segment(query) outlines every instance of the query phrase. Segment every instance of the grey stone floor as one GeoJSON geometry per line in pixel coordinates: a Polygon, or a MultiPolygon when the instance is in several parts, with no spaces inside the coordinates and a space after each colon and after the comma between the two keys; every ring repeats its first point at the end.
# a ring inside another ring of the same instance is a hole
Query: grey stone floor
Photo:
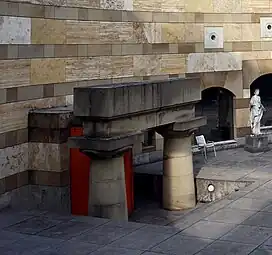
{"type": "Polygon", "coordinates": [[[158,214],[154,214],[154,208],[150,206],[150,212],[146,211],[145,223],[133,222],[117,222],[104,219],[85,217],[68,216],[36,211],[15,211],[8,209],[0,212],[0,255],[30,254],[53,255],[77,255],[81,254],[106,255],[134,255],[138,254],[151,255],[168,254],[175,255],[213,255],[234,254],[241,255],[245,254],[262,255],[272,254],[272,168],[272,151],[255,155],[244,152],[243,149],[232,150],[219,152],[216,158],[211,157],[204,165],[200,156],[194,159],[198,169],[198,173],[207,176],[218,176],[255,181],[251,185],[219,201],[209,204],[199,204],[195,209],[180,213],[161,210],[156,210],[158,214]]]}

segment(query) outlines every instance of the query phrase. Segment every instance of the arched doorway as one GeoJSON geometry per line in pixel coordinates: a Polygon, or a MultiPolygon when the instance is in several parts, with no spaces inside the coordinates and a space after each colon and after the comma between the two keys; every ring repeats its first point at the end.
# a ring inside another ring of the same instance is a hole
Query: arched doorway
{"type": "Polygon", "coordinates": [[[255,89],[259,89],[260,91],[260,95],[262,103],[266,109],[266,112],[265,112],[261,121],[261,126],[272,126],[272,74],[266,74],[259,77],[251,83],[250,89],[251,97],[253,96],[255,89]]]}
{"type": "Polygon", "coordinates": [[[196,135],[200,134],[204,135],[206,139],[213,141],[220,141],[229,140],[234,138],[233,110],[233,101],[234,97],[233,93],[228,90],[224,88],[218,87],[212,87],[206,89],[202,91],[202,99],[196,106],[196,116],[207,116],[207,125],[202,127],[197,131],[196,135]]]}

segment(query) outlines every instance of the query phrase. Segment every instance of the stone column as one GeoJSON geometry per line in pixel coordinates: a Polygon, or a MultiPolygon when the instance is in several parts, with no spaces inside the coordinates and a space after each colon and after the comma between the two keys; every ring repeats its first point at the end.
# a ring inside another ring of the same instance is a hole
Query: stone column
{"type": "Polygon", "coordinates": [[[114,219],[123,220],[127,220],[128,216],[126,194],[125,175],[124,160],[123,154],[112,158],[92,159],[91,163],[90,172],[89,199],[89,214],[92,216],[114,219]]]}
{"type": "Polygon", "coordinates": [[[192,138],[190,134],[184,135],[184,132],[172,132],[164,135],[164,150],[163,173],[163,205],[164,209],[173,210],[181,210],[185,209],[192,208],[196,205],[195,188],[193,168],[192,153],[192,138]]]}

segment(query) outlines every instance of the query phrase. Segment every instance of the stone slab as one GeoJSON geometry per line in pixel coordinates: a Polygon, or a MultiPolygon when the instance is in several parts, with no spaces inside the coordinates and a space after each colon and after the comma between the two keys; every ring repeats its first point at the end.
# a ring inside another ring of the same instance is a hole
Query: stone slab
{"type": "Polygon", "coordinates": [[[100,85],[89,87],[79,88],[75,88],[74,93],[74,115],[77,116],[96,118],[103,118],[107,119],[128,116],[137,114],[141,112],[155,111],[157,109],[165,108],[201,100],[200,85],[200,80],[195,78],[190,79],[177,79],[162,81],[158,81],[135,83],[130,83],[107,85],[100,85]]]}
{"type": "Polygon", "coordinates": [[[31,42],[31,18],[15,17],[4,16],[0,16],[0,44],[30,44],[31,42]]]}
{"type": "Polygon", "coordinates": [[[265,152],[270,150],[269,145],[269,140],[267,135],[261,135],[255,136],[249,135],[245,137],[245,143],[244,150],[252,153],[265,152]]]}

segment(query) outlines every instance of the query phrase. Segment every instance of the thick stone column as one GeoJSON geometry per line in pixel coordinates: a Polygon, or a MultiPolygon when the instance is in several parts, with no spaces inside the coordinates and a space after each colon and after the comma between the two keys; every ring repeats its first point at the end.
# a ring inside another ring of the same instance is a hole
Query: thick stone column
{"type": "Polygon", "coordinates": [[[89,214],[93,216],[114,219],[123,220],[127,220],[128,216],[126,194],[125,176],[124,159],[122,154],[113,158],[95,159],[91,161],[90,174],[89,197],[89,214]]]}
{"type": "Polygon", "coordinates": [[[164,135],[164,150],[163,173],[163,208],[170,210],[180,210],[185,209],[192,208],[196,205],[195,188],[193,168],[192,154],[191,135],[185,135],[180,132],[172,132],[174,133],[164,135]]]}

